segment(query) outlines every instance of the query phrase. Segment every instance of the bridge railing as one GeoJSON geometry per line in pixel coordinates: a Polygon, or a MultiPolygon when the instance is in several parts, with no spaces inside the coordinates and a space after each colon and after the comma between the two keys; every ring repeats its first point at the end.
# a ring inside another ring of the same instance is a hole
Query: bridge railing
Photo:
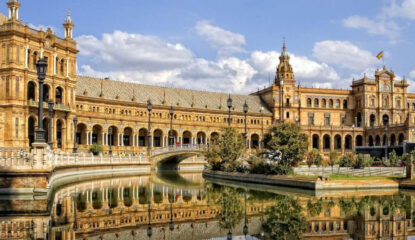
{"type": "Polygon", "coordinates": [[[147,164],[150,162],[146,156],[139,155],[141,156],[135,156],[131,155],[125,156],[105,156],[101,154],[99,155],[94,155],[91,153],[69,154],[70,153],[54,153],[52,160],[52,167],[76,165],[77,166],[95,165],[118,164],[127,164],[131,163],[138,164],[147,164]]]}
{"type": "Polygon", "coordinates": [[[205,151],[208,147],[208,145],[206,144],[182,144],[178,145],[173,145],[165,147],[157,148],[151,151],[151,154],[152,156],[157,155],[168,152],[183,151],[205,151]]]}
{"type": "Polygon", "coordinates": [[[1,147],[0,150],[0,168],[6,169],[19,167],[17,168],[22,169],[29,169],[33,168],[33,159],[31,154],[25,148],[9,147],[1,147]]]}

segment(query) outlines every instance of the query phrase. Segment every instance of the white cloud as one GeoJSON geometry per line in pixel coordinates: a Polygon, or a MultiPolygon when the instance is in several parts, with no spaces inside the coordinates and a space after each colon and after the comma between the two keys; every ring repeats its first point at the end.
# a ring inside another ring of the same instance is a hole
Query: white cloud
{"type": "Polygon", "coordinates": [[[243,47],[246,43],[245,38],[243,35],[229,31],[213,25],[206,21],[200,21],[196,23],[195,29],[197,33],[201,36],[206,37],[206,39],[212,47],[218,49],[218,54],[221,56],[226,56],[238,52],[243,52],[245,51],[243,47]]]}
{"type": "Polygon", "coordinates": [[[410,77],[415,79],[415,70],[411,71],[409,75],[410,77]]]}
{"type": "Polygon", "coordinates": [[[29,23],[29,27],[36,30],[40,31],[41,30],[46,32],[49,27],[53,33],[59,33],[59,31],[56,27],[49,25],[41,25],[43,24],[36,25],[29,23]]]}
{"type": "Polygon", "coordinates": [[[368,51],[364,50],[353,44],[347,41],[334,41],[329,40],[325,41],[317,42],[314,46],[313,51],[313,55],[319,60],[327,64],[335,64],[348,69],[355,70],[363,70],[376,64],[378,59],[368,51]]]}
{"type": "Polygon", "coordinates": [[[115,69],[132,71],[137,70],[152,70],[173,69],[188,64],[193,58],[192,52],[180,44],[174,44],[163,41],[157,37],[153,36],[146,36],[138,34],[131,34],[120,31],[116,31],[110,34],[103,34],[102,39],[98,39],[93,36],[81,36],[76,39],[77,40],[81,55],[92,56],[95,63],[106,69],[113,70],[115,69]]]}
{"type": "Polygon", "coordinates": [[[401,29],[395,22],[389,19],[380,19],[372,20],[366,17],[364,17],[355,15],[347,18],[343,20],[343,25],[349,28],[361,29],[365,29],[369,34],[376,35],[385,35],[392,39],[394,39],[398,37],[401,29]]]}
{"type": "Polygon", "coordinates": [[[383,9],[384,13],[390,17],[395,17],[406,18],[410,19],[415,20],[415,0],[403,0],[401,4],[396,4],[396,1],[392,1],[392,3],[390,6],[386,7],[383,9]]]}

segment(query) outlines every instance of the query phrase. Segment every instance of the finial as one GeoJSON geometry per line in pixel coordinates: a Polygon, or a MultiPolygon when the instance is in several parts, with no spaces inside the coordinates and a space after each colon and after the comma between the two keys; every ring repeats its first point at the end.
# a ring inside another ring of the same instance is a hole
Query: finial
{"type": "Polygon", "coordinates": [[[67,18],[66,16],[65,23],[72,23],[70,9],[68,9],[67,18]]]}
{"type": "Polygon", "coordinates": [[[283,51],[285,54],[286,50],[286,46],[285,35],[283,38],[283,51]]]}

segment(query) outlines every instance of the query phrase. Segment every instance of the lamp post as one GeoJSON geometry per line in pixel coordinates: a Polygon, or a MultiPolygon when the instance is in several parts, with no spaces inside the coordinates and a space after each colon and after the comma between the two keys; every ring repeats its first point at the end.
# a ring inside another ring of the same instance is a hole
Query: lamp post
{"type": "Polygon", "coordinates": [[[169,230],[172,231],[174,230],[173,216],[172,203],[171,201],[170,203],[170,217],[169,230]]]}
{"type": "Polygon", "coordinates": [[[48,135],[48,143],[51,149],[53,148],[52,131],[53,121],[54,109],[54,102],[51,100],[48,101],[49,118],[50,116],[48,135]]]}
{"type": "Polygon", "coordinates": [[[231,124],[231,116],[232,100],[230,95],[229,93],[229,97],[227,101],[228,111],[228,126],[232,125],[231,124]]]}
{"type": "Polygon", "coordinates": [[[38,127],[35,132],[35,142],[38,143],[45,143],[45,131],[42,126],[43,124],[43,86],[45,78],[47,68],[47,64],[46,59],[42,58],[40,58],[36,65],[39,84],[39,98],[38,119],[38,127]]]}
{"type": "Polygon", "coordinates": [[[244,115],[245,119],[244,121],[245,125],[244,133],[245,147],[246,148],[248,148],[248,144],[247,140],[248,138],[247,125],[247,121],[248,105],[246,101],[245,100],[245,104],[243,106],[244,115]]]}
{"type": "Polygon", "coordinates": [[[113,132],[113,127],[110,127],[108,130],[109,139],[108,143],[109,141],[109,155],[112,156],[112,150],[113,138],[113,134],[112,136],[113,132]]]}
{"type": "Polygon", "coordinates": [[[152,202],[148,201],[148,222],[147,235],[150,239],[152,235],[151,219],[151,203],[152,202]]]}
{"type": "Polygon", "coordinates": [[[280,81],[281,95],[281,120],[283,123],[284,119],[284,91],[283,84],[284,86],[284,81],[280,81]]]}
{"type": "Polygon", "coordinates": [[[261,148],[265,147],[264,146],[264,108],[265,107],[261,106],[261,136],[262,134],[261,139],[261,148]]]}
{"type": "Polygon", "coordinates": [[[74,129],[74,142],[73,153],[77,153],[77,126],[78,120],[75,116],[73,119],[74,129]]]}
{"type": "Polygon", "coordinates": [[[232,240],[232,233],[229,229],[229,231],[227,235],[227,240],[232,240]]]}
{"type": "Polygon", "coordinates": [[[148,137],[148,155],[150,156],[151,149],[152,145],[152,141],[151,128],[151,117],[152,105],[151,100],[148,100],[147,107],[149,119],[148,117],[148,135],[147,133],[148,137]]]}
{"type": "Polygon", "coordinates": [[[384,145],[385,149],[385,159],[387,162],[388,158],[388,141],[387,134],[388,136],[387,130],[388,132],[388,127],[385,123],[384,129],[385,133],[385,145],[384,143],[385,147],[384,145]]]}
{"type": "Polygon", "coordinates": [[[244,196],[245,207],[245,211],[244,222],[243,233],[245,237],[245,240],[248,233],[247,218],[247,191],[246,193],[247,189],[245,189],[244,196]]]}
{"type": "Polygon", "coordinates": [[[171,106],[169,111],[170,117],[170,128],[169,139],[170,137],[169,141],[169,145],[174,145],[173,126],[172,128],[173,119],[174,111],[173,106],[171,106]]]}

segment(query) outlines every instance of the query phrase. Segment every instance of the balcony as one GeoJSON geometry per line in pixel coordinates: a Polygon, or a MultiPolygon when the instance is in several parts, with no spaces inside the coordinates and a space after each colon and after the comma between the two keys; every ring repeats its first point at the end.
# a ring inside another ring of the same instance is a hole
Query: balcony
{"type": "MultiPolygon", "coordinates": [[[[71,110],[70,106],[69,105],[59,104],[54,104],[54,110],[61,111],[70,112],[71,110]]],[[[34,107],[38,108],[39,104],[38,101],[30,100],[28,100],[28,106],[30,107],[34,107]]],[[[46,109],[48,108],[48,104],[47,102],[43,102],[43,108],[46,109]]]]}

